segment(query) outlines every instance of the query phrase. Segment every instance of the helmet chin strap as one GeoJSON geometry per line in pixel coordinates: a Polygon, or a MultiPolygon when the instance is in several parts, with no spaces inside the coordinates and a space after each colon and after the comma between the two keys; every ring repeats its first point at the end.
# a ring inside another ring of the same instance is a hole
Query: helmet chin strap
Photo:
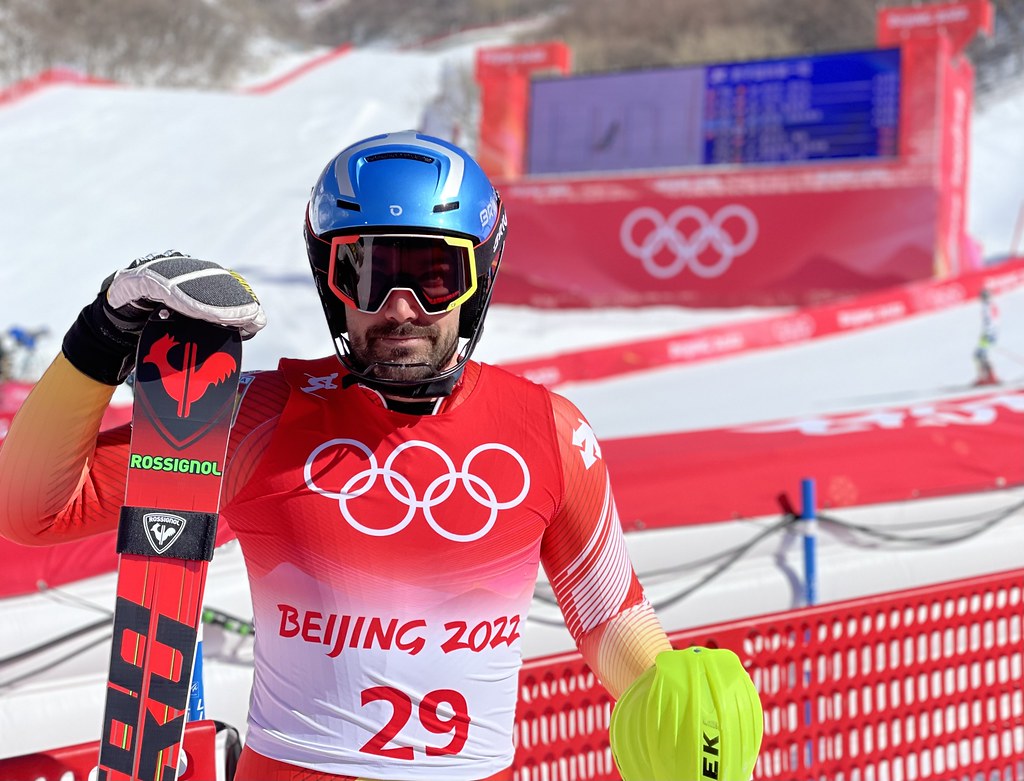
{"type": "Polygon", "coordinates": [[[405,399],[418,400],[449,396],[461,377],[470,353],[476,342],[476,338],[470,340],[466,347],[459,353],[459,357],[454,365],[431,376],[417,380],[400,380],[377,377],[372,374],[374,367],[417,368],[430,368],[428,364],[418,363],[375,362],[365,367],[360,367],[353,360],[348,339],[343,336],[339,336],[334,340],[337,357],[349,373],[342,380],[342,387],[348,387],[354,384],[360,384],[387,395],[405,399]]]}
{"type": "MultiPolygon", "coordinates": [[[[339,354],[339,359],[349,372],[342,380],[342,387],[348,387],[354,384],[361,384],[389,396],[413,400],[436,398],[450,395],[461,376],[465,366],[465,361],[461,361],[451,368],[423,380],[392,380],[376,377],[354,368],[349,356],[339,354]]],[[[374,366],[387,366],[405,368],[427,366],[423,364],[373,363],[367,370],[372,370],[374,366]]]]}

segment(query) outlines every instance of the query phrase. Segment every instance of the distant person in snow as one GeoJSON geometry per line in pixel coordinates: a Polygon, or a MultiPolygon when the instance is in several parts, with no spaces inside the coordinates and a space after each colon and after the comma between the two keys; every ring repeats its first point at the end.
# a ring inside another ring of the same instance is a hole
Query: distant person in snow
{"type": "Polygon", "coordinates": [[[0,335],[0,381],[7,380],[33,380],[31,368],[41,339],[49,334],[48,328],[27,329],[20,326],[13,326],[0,335]]]}
{"type": "Polygon", "coordinates": [[[981,312],[981,330],[974,355],[977,371],[976,385],[988,385],[997,384],[999,381],[994,372],[991,362],[989,353],[997,338],[999,312],[991,293],[987,288],[983,288],[980,294],[981,312]]]}
{"type": "MultiPolygon", "coordinates": [[[[304,222],[307,255],[337,353],[317,360],[283,360],[277,370],[255,373],[243,385],[224,472],[220,514],[240,540],[249,576],[257,634],[247,736],[235,781],[388,779],[511,780],[521,642],[540,565],[544,566],[576,645],[614,699],[610,742],[625,779],[698,779],[710,767],[716,778],[747,781],[759,751],[763,720],[756,689],[737,657],[726,649],[673,649],[631,566],[600,446],[582,413],[568,400],[513,374],[469,359],[481,332],[505,244],[507,222],[503,202],[478,164],[463,150],[440,139],[408,131],[364,139],[332,158],[313,187],[304,222]]],[[[0,452],[0,533],[16,542],[43,546],[115,529],[124,492],[130,428],[100,432],[100,421],[114,390],[131,372],[141,329],[157,307],[255,334],[266,324],[263,310],[244,279],[214,263],[171,252],[144,258],[111,276],[67,333],[62,350],[22,407],[0,452]]]]}
{"type": "Polygon", "coordinates": [[[12,379],[13,375],[13,341],[9,339],[8,334],[4,333],[0,335],[0,383],[12,379]]]}

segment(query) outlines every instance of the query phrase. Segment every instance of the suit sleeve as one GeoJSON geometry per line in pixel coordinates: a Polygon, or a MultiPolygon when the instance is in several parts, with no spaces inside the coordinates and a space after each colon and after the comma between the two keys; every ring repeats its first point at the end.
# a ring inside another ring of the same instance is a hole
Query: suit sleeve
{"type": "Polygon", "coordinates": [[[657,654],[672,647],[641,587],[630,560],[611,489],[608,471],[593,430],[575,406],[560,396],[553,396],[555,433],[560,451],[564,487],[562,501],[542,540],[542,561],[570,632],[584,658],[615,699],[644,671],[652,665],[657,654]]]}
{"type": "MultiPolygon", "coordinates": [[[[116,529],[124,497],[130,449],[130,425],[100,432],[103,415],[115,389],[85,376],[59,354],[18,410],[0,452],[0,535],[23,545],[45,545],[70,541],[116,529]]],[[[287,387],[278,372],[266,372],[246,384],[229,443],[222,504],[226,504],[252,474],[287,396],[287,387]]]]}
{"type": "Polygon", "coordinates": [[[100,434],[101,421],[115,389],[91,379],[74,368],[62,355],[58,355],[18,410],[0,452],[0,534],[23,545],[42,545],[77,539],[115,528],[123,497],[130,431],[127,425],[100,434]]]}

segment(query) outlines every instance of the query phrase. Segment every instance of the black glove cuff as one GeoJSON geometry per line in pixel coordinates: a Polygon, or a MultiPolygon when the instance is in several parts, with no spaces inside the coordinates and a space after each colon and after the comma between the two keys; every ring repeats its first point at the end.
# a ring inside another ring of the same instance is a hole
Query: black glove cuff
{"type": "Polygon", "coordinates": [[[113,324],[104,306],[105,294],[101,292],[93,302],[84,308],[63,339],[62,348],[63,354],[74,367],[86,375],[102,383],[115,386],[123,383],[134,367],[141,326],[134,332],[123,331],[113,324]]]}

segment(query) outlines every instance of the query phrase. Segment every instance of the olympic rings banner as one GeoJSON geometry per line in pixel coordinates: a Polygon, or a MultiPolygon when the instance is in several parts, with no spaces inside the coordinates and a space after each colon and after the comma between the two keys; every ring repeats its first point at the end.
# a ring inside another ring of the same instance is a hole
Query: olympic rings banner
{"type": "Polygon", "coordinates": [[[709,307],[804,305],[875,290],[933,276],[939,200],[933,186],[896,163],[857,166],[832,166],[823,187],[804,171],[778,170],[777,181],[763,181],[763,175],[703,174],[696,180],[689,174],[623,179],[521,183],[501,188],[512,226],[501,276],[493,294],[496,302],[549,308],[662,305],[709,307]],[[778,186],[766,192],[748,192],[765,184],[778,186]],[[712,191],[736,192],[724,197],[712,191]]]}

